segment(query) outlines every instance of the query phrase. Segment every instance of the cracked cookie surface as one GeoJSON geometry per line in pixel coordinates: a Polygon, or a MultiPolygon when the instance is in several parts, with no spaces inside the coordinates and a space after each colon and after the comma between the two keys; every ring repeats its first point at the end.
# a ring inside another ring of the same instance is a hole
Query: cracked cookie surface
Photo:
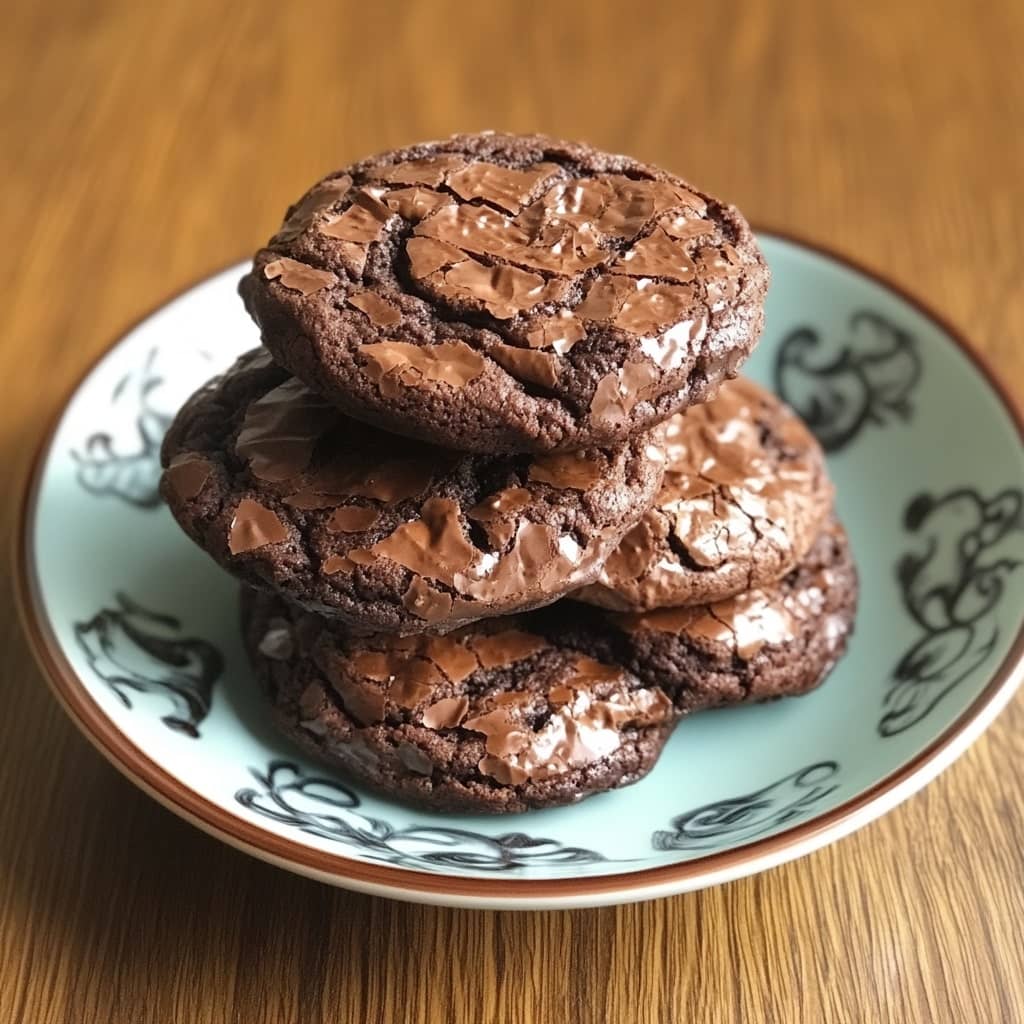
{"type": "Polygon", "coordinates": [[[239,290],[276,360],[351,415],[387,429],[462,450],[485,452],[546,451],[616,443],[691,404],[705,401],[736,371],[760,336],[768,271],[752,234],[738,211],[657,168],[581,145],[547,138],[487,133],[455,137],[378,155],[321,180],[289,211],[279,231],[257,255],[239,290]]]}
{"type": "MultiPolygon", "coordinates": [[[[779,581],[712,604],[667,608],[641,613],[603,613],[605,639],[594,649],[597,657],[610,658],[632,670],[642,682],[662,686],[682,713],[728,704],[800,695],[821,683],[843,652],[853,631],[858,591],[857,578],[846,533],[836,519],[829,521],[799,565],[779,581]]],[[[584,618],[583,632],[589,638],[601,632],[584,618]]],[[[566,632],[574,627],[567,621],[566,632]]]]}
{"type": "Polygon", "coordinates": [[[530,627],[544,623],[538,616],[515,616],[474,624],[444,636],[356,637],[322,617],[303,612],[273,595],[245,590],[242,599],[244,633],[252,665],[270,699],[277,726],[308,751],[379,790],[440,811],[500,813],[572,803],[589,795],[637,781],[652,768],[679,715],[658,686],[645,686],[623,668],[599,661],[530,627]]]}
{"type": "Polygon", "coordinates": [[[541,455],[469,455],[394,436],[347,417],[270,360],[264,349],[244,355],[227,373],[196,393],[179,412],[164,441],[161,493],[184,531],[225,568],[251,585],[276,590],[305,607],[346,620],[353,628],[409,633],[446,630],[468,621],[542,605],[595,578],[604,559],[653,501],[662,477],[663,453],[650,437],[640,434],[621,446],[541,455]]]}
{"type": "Polygon", "coordinates": [[[792,570],[803,559],[831,511],[833,492],[820,446],[797,416],[769,391],[742,377],[726,383],[714,400],[675,415],[665,425],[666,473],[655,506],[631,529],[604,565],[597,582],[573,595],[578,600],[625,612],[718,601],[773,582],[792,570]]]}
{"type": "Polygon", "coordinates": [[[714,604],[625,616],[566,600],[525,614],[482,621],[442,636],[355,635],[336,622],[302,610],[272,594],[244,589],[243,626],[252,665],[269,697],[277,727],[310,752],[382,791],[443,810],[503,812],[568,803],[597,792],[636,781],[651,769],[679,716],[716,707],[804,694],[822,682],[844,650],[853,627],[858,585],[844,532],[834,521],[827,526],[800,566],[775,585],[714,604]]]}

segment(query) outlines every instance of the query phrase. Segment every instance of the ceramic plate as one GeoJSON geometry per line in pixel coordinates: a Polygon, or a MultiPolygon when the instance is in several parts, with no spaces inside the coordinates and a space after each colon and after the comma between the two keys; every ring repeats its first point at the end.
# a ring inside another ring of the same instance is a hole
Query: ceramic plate
{"type": "Polygon", "coordinates": [[[26,494],[19,550],[19,589],[28,633],[55,691],[79,726],[118,768],[173,811],[248,853],[324,881],[382,895],[450,905],[532,908],[610,904],[682,892],[756,872],[824,845],[886,812],[949,765],[997,715],[1021,680],[1024,651],[1023,423],[1006,395],[954,331],[897,290],[839,258],[770,234],[762,239],[773,274],[765,336],[746,372],[773,387],[805,417],[825,447],[863,582],[860,610],[851,650],[822,689],[799,700],[698,714],[678,727],[655,770],[640,784],[565,808],[494,818],[433,815],[379,798],[309,760],[273,733],[247,668],[238,630],[236,584],[186,539],[157,499],[158,444],[173,412],[191,391],[259,339],[235,295],[240,266],[205,281],[148,318],[111,349],[79,385],[41,447],[26,494]]]}

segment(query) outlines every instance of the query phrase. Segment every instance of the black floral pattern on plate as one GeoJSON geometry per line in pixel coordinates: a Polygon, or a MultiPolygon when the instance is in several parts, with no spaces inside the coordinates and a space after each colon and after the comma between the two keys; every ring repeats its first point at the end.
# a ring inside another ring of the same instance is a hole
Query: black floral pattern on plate
{"type": "Polygon", "coordinates": [[[704,805],[674,818],[671,823],[672,831],[655,831],[652,836],[652,845],[657,850],[712,850],[735,847],[798,819],[817,809],[823,800],[839,787],[834,782],[840,767],[836,761],[822,761],[806,767],[758,791],[704,805]]]}
{"type": "Polygon", "coordinates": [[[779,345],[774,368],[774,390],[799,413],[827,452],[838,452],[855,439],[868,425],[883,425],[891,418],[909,421],[912,415],[912,394],[922,376],[922,361],[913,335],[876,312],[860,311],[851,315],[847,339],[837,347],[825,344],[819,332],[809,327],[799,327],[788,334],[779,345]]]}
{"type": "Polygon", "coordinates": [[[181,623],[174,617],[150,611],[123,593],[116,593],[116,608],[103,608],[87,620],[73,624],[75,636],[91,667],[130,710],[133,706],[129,693],[161,694],[171,702],[172,711],[161,719],[167,727],[195,738],[199,736],[198,727],[210,710],[213,687],[223,672],[224,662],[218,650],[206,640],[180,635],[181,623]]]}
{"type": "Polygon", "coordinates": [[[563,846],[557,841],[516,832],[491,837],[471,830],[418,825],[395,828],[387,822],[360,812],[361,800],[351,789],[334,779],[309,775],[292,762],[274,759],[264,771],[249,769],[259,787],[241,789],[234,795],[238,803],[257,814],[315,836],[328,839],[354,849],[367,858],[401,866],[431,870],[454,868],[499,872],[534,866],[569,866],[601,862],[607,859],[592,850],[563,846]]]}
{"type": "Polygon", "coordinates": [[[172,416],[153,407],[152,395],[164,382],[164,377],[153,368],[159,350],[151,349],[141,368],[122,377],[115,386],[111,395],[111,405],[134,402],[137,409],[135,421],[136,440],[131,451],[119,451],[114,437],[108,431],[98,430],[87,437],[81,450],[71,453],[77,464],[77,480],[85,490],[96,496],[112,496],[140,508],[153,508],[159,505],[158,485],[160,476],[159,451],[163,436],[170,424],[172,416]]]}
{"type": "Polygon", "coordinates": [[[940,701],[985,662],[997,644],[1000,634],[995,612],[1004,594],[1006,576],[1020,566],[1021,544],[1018,535],[1024,528],[1022,517],[1024,498],[1020,489],[1008,488],[987,499],[974,488],[960,487],[938,498],[920,493],[906,506],[904,528],[922,538],[923,549],[904,555],[896,567],[904,607],[923,633],[896,664],[877,729],[883,738],[901,734],[924,719],[940,701]]]}

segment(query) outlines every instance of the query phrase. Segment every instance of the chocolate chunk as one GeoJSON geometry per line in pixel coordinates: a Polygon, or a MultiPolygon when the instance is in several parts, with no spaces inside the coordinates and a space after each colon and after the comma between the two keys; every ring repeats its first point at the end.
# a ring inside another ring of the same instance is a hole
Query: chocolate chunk
{"type": "Polygon", "coordinates": [[[388,207],[396,212],[406,221],[415,222],[422,219],[442,206],[453,204],[452,198],[446,194],[418,186],[383,191],[380,197],[388,207]]]}
{"type": "Polygon", "coordinates": [[[314,224],[317,220],[319,214],[335,205],[348,194],[352,181],[351,176],[343,175],[337,178],[328,179],[314,186],[291,210],[273,240],[279,243],[292,241],[314,224]]]}
{"type": "Polygon", "coordinates": [[[361,532],[370,529],[379,519],[381,514],[379,509],[361,506],[347,505],[336,509],[327,524],[327,529],[332,532],[341,533],[361,532]]]}
{"type": "Polygon", "coordinates": [[[337,283],[337,277],[329,271],[323,271],[286,257],[281,257],[264,265],[264,277],[268,280],[277,280],[287,289],[299,292],[304,298],[337,283]]]}
{"type": "Polygon", "coordinates": [[[366,359],[368,371],[380,385],[382,392],[402,393],[399,384],[407,388],[442,383],[458,390],[481,375],[484,368],[484,359],[462,342],[447,343],[423,347],[400,342],[381,342],[364,345],[360,354],[366,359]]]}
{"type": "Polygon", "coordinates": [[[370,291],[364,291],[349,296],[348,302],[365,313],[374,326],[389,326],[401,322],[401,314],[392,304],[370,291]]]}
{"type": "Polygon", "coordinates": [[[251,551],[286,540],[289,535],[286,527],[274,512],[254,500],[246,498],[239,502],[231,522],[228,537],[228,547],[232,555],[251,551]]]}
{"type": "Polygon", "coordinates": [[[320,228],[320,232],[330,238],[357,244],[364,244],[376,241],[380,238],[385,225],[394,212],[365,190],[359,190],[354,194],[352,203],[344,212],[324,223],[320,228]]]}
{"type": "Polygon", "coordinates": [[[503,344],[495,346],[489,350],[489,355],[515,378],[544,388],[553,389],[557,383],[560,365],[558,357],[547,353],[530,349],[523,349],[503,344]]]}
{"type": "Polygon", "coordinates": [[[212,472],[212,464],[206,459],[191,453],[185,452],[176,456],[169,465],[165,474],[169,487],[179,499],[186,501],[198,497],[212,472]]]}
{"type": "Polygon", "coordinates": [[[453,600],[451,595],[432,586],[421,576],[414,576],[403,598],[403,607],[428,623],[442,623],[451,615],[453,600]]]}
{"type": "Polygon", "coordinates": [[[447,185],[464,200],[479,198],[516,213],[539,183],[557,174],[560,168],[557,164],[541,164],[529,171],[520,171],[479,160],[447,175],[447,185]]]}
{"type": "Polygon", "coordinates": [[[422,723],[430,729],[454,728],[461,724],[467,713],[469,706],[469,699],[465,696],[456,698],[444,698],[428,706],[422,713],[422,723]]]}
{"type": "Polygon", "coordinates": [[[603,466],[600,460],[589,453],[577,452],[540,455],[531,462],[529,470],[529,479],[550,484],[559,488],[571,488],[582,491],[590,488],[600,480],[603,470],[603,466]]]}
{"type": "Polygon", "coordinates": [[[251,474],[263,480],[278,482],[290,480],[301,474],[308,466],[317,442],[337,421],[337,411],[295,378],[291,378],[248,405],[235,445],[236,454],[248,461],[251,474]]]}

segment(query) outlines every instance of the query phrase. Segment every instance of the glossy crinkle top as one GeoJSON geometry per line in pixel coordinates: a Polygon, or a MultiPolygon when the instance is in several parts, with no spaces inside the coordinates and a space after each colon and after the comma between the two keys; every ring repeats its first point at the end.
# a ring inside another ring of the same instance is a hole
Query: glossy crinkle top
{"type": "Polygon", "coordinates": [[[738,212],[659,169],[581,145],[532,136],[481,134],[413,147],[363,161],[316,184],[290,212],[241,285],[242,294],[276,360],[356,418],[446,446],[473,451],[543,451],[612,443],[714,393],[748,355],[761,330],[768,273],[748,226],[738,212]]]}
{"type": "Polygon", "coordinates": [[[763,700],[805,692],[820,683],[845,649],[854,629],[858,592],[857,574],[845,529],[831,516],[800,563],[782,579],[709,604],[662,608],[638,613],[609,613],[604,624],[619,638],[618,657],[642,680],[663,686],[681,712],[752,700],[763,700]]]}
{"type": "Polygon", "coordinates": [[[354,627],[408,633],[446,630],[475,619],[542,605],[595,578],[604,559],[651,502],[662,477],[662,450],[643,435],[618,448],[529,456],[469,456],[397,437],[348,418],[258,351],[245,355],[225,375],[195,394],[179,413],[164,442],[162,493],[183,529],[222,565],[249,584],[275,590],[306,608],[340,618],[354,627]]]}
{"type": "Polygon", "coordinates": [[[472,624],[442,636],[354,635],[321,616],[305,614],[273,595],[246,590],[242,596],[243,624],[252,665],[272,700],[277,724],[306,750],[377,788],[428,806],[463,812],[507,812],[564,804],[637,780],[651,768],[679,716],[666,694],[656,685],[643,685],[622,666],[588,655],[585,636],[569,642],[547,629],[544,611],[472,624]]]}
{"type": "MultiPolygon", "coordinates": [[[[358,727],[411,721],[426,730],[447,731],[458,729],[485,738],[485,752],[477,767],[483,775],[503,785],[520,785],[530,780],[544,781],[610,756],[620,745],[624,728],[673,722],[672,704],[658,687],[641,688],[626,670],[558,646],[547,638],[522,630],[515,619],[502,618],[493,624],[469,627],[445,636],[346,638],[343,642],[318,619],[310,630],[319,633],[312,655],[333,693],[358,727]],[[515,687],[498,688],[495,681],[516,679],[515,687]]],[[[285,619],[275,619],[271,626],[288,625],[285,619]]]]}
{"type": "Polygon", "coordinates": [[[655,506],[633,527],[606,562],[597,582],[574,596],[586,602],[621,611],[638,611],[719,601],[777,581],[796,566],[810,548],[831,511],[833,492],[820,446],[796,414],[771,393],[744,377],[726,383],[714,400],[672,417],[664,426],[667,471],[655,506]]]}

